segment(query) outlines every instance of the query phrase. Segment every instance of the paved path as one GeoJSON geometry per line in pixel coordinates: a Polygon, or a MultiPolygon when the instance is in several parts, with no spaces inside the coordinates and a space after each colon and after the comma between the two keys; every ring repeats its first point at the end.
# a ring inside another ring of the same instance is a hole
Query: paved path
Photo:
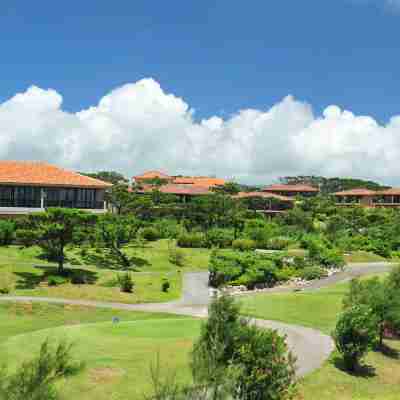
{"type": "MultiPolygon", "coordinates": [[[[44,302],[88,306],[126,310],[154,312],[162,312],[192,316],[203,318],[207,317],[207,306],[209,302],[208,277],[208,272],[198,272],[184,274],[183,291],[182,298],[177,301],[165,303],[131,304],[82,300],[73,300],[56,298],[13,296],[0,296],[0,301],[39,302],[44,302]]],[[[321,366],[335,347],[331,338],[314,329],[272,321],[252,319],[257,326],[274,329],[287,337],[287,342],[289,347],[297,357],[298,376],[302,376],[321,366]]],[[[373,273],[388,271],[392,266],[387,263],[372,263],[368,264],[353,264],[340,273],[313,283],[308,286],[306,290],[313,290],[355,277],[373,273]]],[[[270,290],[275,292],[293,290],[293,288],[276,288],[270,290]]]]}

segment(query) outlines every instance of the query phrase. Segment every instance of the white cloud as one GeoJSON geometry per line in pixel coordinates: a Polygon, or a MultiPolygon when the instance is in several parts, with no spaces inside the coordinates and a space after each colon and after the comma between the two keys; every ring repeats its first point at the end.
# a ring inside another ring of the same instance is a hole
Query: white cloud
{"type": "Polygon", "coordinates": [[[290,96],[266,110],[243,110],[226,120],[216,116],[197,122],[193,119],[193,111],[185,101],[171,94],[165,93],[157,82],[151,79],[143,80],[117,88],[102,98],[98,105],[75,113],[69,113],[62,110],[62,96],[55,91],[32,87],[0,105],[0,159],[44,160],[78,170],[117,169],[130,176],[148,169],[160,168],[173,173],[187,173],[210,174],[236,178],[248,182],[268,182],[279,176],[287,174],[318,174],[366,177],[400,184],[398,162],[400,155],[400,116],[393,117],[387,125],[381,125],[370,116],[357,116],[334,105],[328,107],[320,117],[314,116],[311,106],[290,96]]]}

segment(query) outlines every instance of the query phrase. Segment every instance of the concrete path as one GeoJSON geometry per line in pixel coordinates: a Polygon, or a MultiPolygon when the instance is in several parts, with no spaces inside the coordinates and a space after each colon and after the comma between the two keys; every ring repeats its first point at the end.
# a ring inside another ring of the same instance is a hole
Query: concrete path
{"type": "MultiPolygon", "coordinates": [[[[207,314],[207,306],[209,302],[208,277],[208,272],[197,272],[184,274],[182,298],[177,301],[166,303],[129,304],[83,300],[74,300],[55,298],[15,296],[0,296],[0,301],[37,302],[44,302],[60,304],[66,304],[125,310],[152,312],[163,312],[205,318],[207,314]]],[[[254,323],[261,327],[275,329],[281,334],[286,336],[288,345],[297,358],[298,376],[302,376],[320,367],[334,349],[334,345],[331,338],[314,329],[271,321],[253,319],[254,323]]],[[[353,264],[349,266],[342,272],[335,275],[310,284],[306,290],[314,290],[359,276],[388,271],[392,266],[387,263],[371,263],[367,264],[353,264]]],[[[293,291],[293,288],[274,288],[271,292],[293,291]]]]}

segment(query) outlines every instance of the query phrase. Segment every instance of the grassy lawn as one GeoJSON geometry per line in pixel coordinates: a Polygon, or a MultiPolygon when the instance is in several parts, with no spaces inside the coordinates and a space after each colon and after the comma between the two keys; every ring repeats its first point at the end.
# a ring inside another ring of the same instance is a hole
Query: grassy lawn
{"type": "Polygon", "coordinates": [[[28,304],[0,304],[0,359],[8,362],[11,368],[37,353],[41,343],[47,338],[56,340],[66,338],[75,344],[74,353],[77,359],[85,362],[85,368],[81,374],[59,383],[64,399],[103,400],[114,399],[141,399],[143,393],[149,389],[149,365],[155,362],[158,353],[165,372],[178,371],[179,380],[189,380],[188,357],[193,341],[199,333],[200,321],[195,319],[157,314],[125,312],[53,305],[28,304]],[[116,325],[111,322],[112,316],[118,316],[122,321],[116,325]]]}
{"type": "MultiPolygon", "coordinates": [[[[371,369],[370,373],[363,376],[355,376],[343,371],[337,354],[333,353],[330,360],[326,362],[322,368],[304,378],[299,385],[298,400],[393,400],[399,399],[400,387],[400,341],[386,341],[386,345],[392,349],[392,355],[384,355],[378,352],[370,352],[365,362],[371,369]]],[[[333,330],[337,317],[341,310],[343,296],[348,287],[348,283],[341,283],[331,287],[312,292],[300,292],[284,294],[261,294],[242,298],[243,314],[316,328],[328,334],[333,330]]]]}
{"type": "Polygon", "coordinates": [[[353,263],[372,262],[378,262],[391,261],[374,253],[363,251],[356,251],[344,256],[346,262],[349,263],[353,263]]]}
{"type": "Polygon", "coordinates": [[[137,268],[138,272],[132,273],[135,284],[135,289],[133,294],[122,293],[115,283],[118,272],[112,269],[83,264],[77,248],[68,252],[74,264],[71,268],[79,270],[89,277],[92,284],[75,285],[68,283],[50,287],[46,283],[46,276],[57,274],[54,265],[40,259],[40,249],[35,247],[29,248],[23,248],[16,246],[0,247],[0,280],[9,284],[14,288],[11,294],[31,296],[60,297],[71,299],[81,299],[111,301],[127,303],[164,302],[180,298],[182,280],[181,276],[183,272],[208,269],[210,250],[206,249],[182,249],[186,256],[184,267],[178,267],[170,263],[168,257],[168,242],[163,240],[146,244],[144,248],[128,248],[129,255],[136,256],[141,267],[137,268]],[[166,277],[172,285],[167,293],[161,292],[161,283],[166,277]]]}

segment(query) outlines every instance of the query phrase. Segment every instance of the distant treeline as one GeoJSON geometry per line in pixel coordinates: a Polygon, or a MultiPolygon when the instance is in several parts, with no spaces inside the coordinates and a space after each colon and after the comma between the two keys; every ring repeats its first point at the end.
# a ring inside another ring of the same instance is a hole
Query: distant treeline
{"type": "Polygon", "coordinates": [[[376,182],[368,180],[349,178],[341,178],[337,177],[333,178],[328,178],[320,176],[288,176],[279,178],[280,182],[286,184],[307,184],[311,185],[320,189],[321,193],[325,194],[330,193],[357,188],[364,188],[372,190],[381,190],[389,188],[389,186],[384,186],[376,182]]]}

